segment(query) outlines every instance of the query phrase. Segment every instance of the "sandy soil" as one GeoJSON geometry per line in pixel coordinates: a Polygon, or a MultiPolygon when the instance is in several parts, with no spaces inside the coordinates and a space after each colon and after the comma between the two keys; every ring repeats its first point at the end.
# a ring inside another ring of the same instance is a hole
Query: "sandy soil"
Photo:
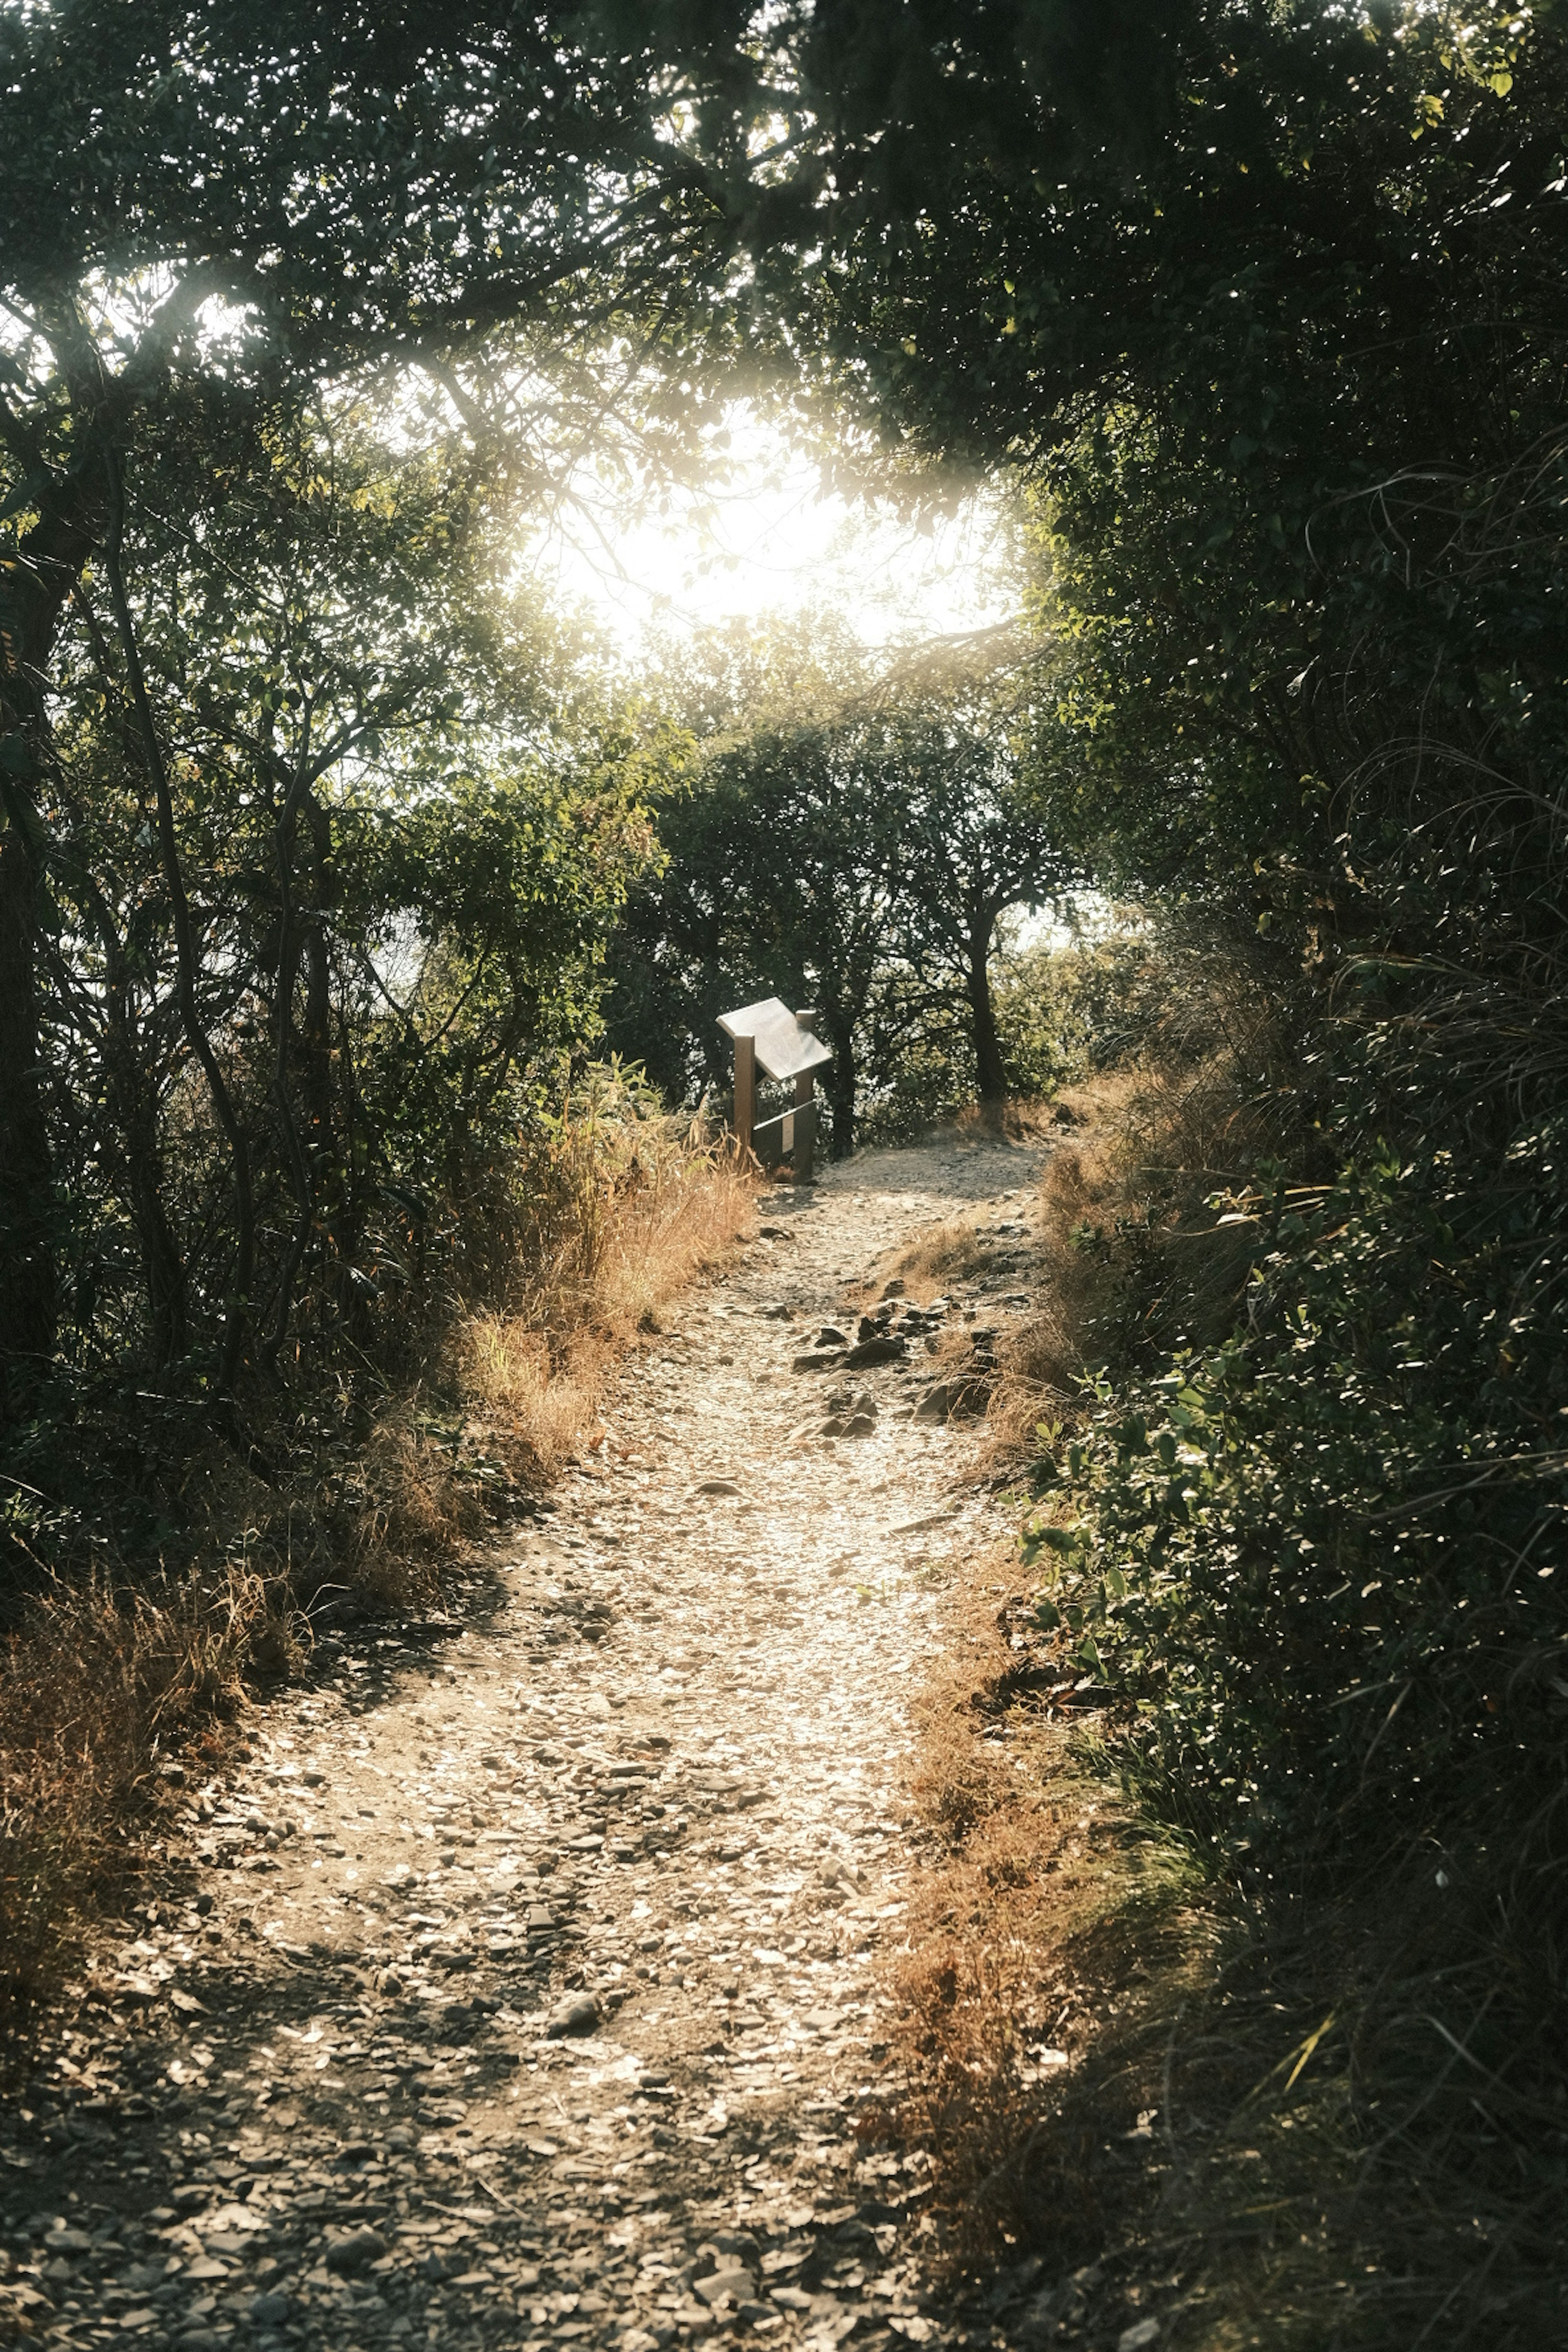
{"type": "Polygon", "coordinates": [[[859,2104],[888,2094],[878,1976],[900,1936],[900,1883],[913,1857],[907,1699],[941,1640],[941,1590],[952,1563],[1003,1530],[973,1472],[973,1435],[911,1418],[936,1370],[920,1330],[898,1362],[793,1369],[831,1319],[884,1253],[933,1222],[970,1213],[991,1236],[992,1267],[951,1294],[950,1327],[1000,1325],[1026,1286],[1036,1150],[997,1143],[951,1144],[864,1158],[760,1203],[760,1234],[729,1275],[695,1292],[624,1373],[602,1444],[531,1522],[452,1590],[450,1616],[417,1626],[353,1629],[317,1651],[310,1677],[255,1709],[250,1758],[220,1781],[188,1786],[152,1894],[0,2126],[0,2332],[62,2347],[127,2340],[199,2347],[621,2347],[631,2352],[728,2333],[812,2347],[993,2340],[944,2305],[926,2268],[921,2166],[857,2138],[859,2104]]]}

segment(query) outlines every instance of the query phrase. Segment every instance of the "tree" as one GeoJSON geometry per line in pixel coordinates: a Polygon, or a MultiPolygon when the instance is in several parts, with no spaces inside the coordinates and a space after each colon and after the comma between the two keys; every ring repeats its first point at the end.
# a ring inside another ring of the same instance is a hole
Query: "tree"
{"type": "Polygon", "coordinates": [[[893,733],[884,755],[889,791],[900,812],[889,883],[896,894],[901,951],[927,1000],[939,1006],[958,998],[966,1015],[980,1105],[989,1123],[998,1123],[1008,1089],[1008,1076],[994,1011],[992,977],[999,922],[1020,905],[1033,908],[1059,897],[1083,877],[1022,788],[1028,698],[1016,678],[974,680],[961,690],[890,713],[893,733]]]}
{"type": "Polygon", "coordinates": [[[684,1034],[711,1082],[723,1083],[715,1023],[721,1011],[764,988],[809,1005],[835,1059],[826,1078],[834,1152],[848,1152],[865,1087],[884,1087],[901,1052],[926,1029],[963,1013],[986,1113],[997,1117],[1007,1084],[992,999],[991,971],[999,919],[1012,907],[1040,902],[1065,888],[1075,872],[1018,787],[1027,740],[1028,688],[1006,668],[967,670],[935,657],[901,656],[880,679],[840,653],[836,691],[814,671],[804,693],[784,645],[777,666],[751,679],[760,715],[714,736],[700,753],[694,788],[659,819],[668,863],[635,895],[615,964],[628,1003],[611,1015],[611,1034],[621,1051],[649,1054],[667,1078],[674,1070],[666,1041],[684,1034]]]}
{"type": "MultiPolygon", "coordinates": [[[[721,296],[731,234],[691,156],[669,133],[668,53],[651,18],[643,28],[584,14],[566,40],[553,19],[507,7],[322,10],[301,0],[259,14],[217,0],[125,9],[108,0],[68,0],[58,9],[13,12],[0,26],[0,293],[9,322],[0,360],[0,518],[11,523],[0,593],[0,754],[7,824],[0,853],[0,1302],[13,1385],[34,1379],[52,1349],[57,1293],[50,1143],[39,1071],[38,929],[48,854],[37,806],[55,768],[50,709],[62,620],[95,563],[105,571],[158,820],[185,1024],[245,1194],[244,1155],[216,1048],[202,1040],[195,943],[176,858],[174,794],[125,622],[141,447],[153,417],[180,405],[229,417],[220,439],[258,405],[295,412],[322,386],[364,369],[418,370],[499,477],[540,497],[596,450],[632,470],[673,462],[701,440],[712,412],[693,388],[689,361],[700,332],[720,352],[729,314],[721,296]]],[[[250,478],[213,474],[242,513],[250,478]]]]}
{"type": "Polygon", "coordinates": [[[172,393],[142,421],[137,505],[76,591],[59,647],[38,819],[45,841],[46,1107],[63,1169],[55,1249],[76,1267],[65,1336],[78,1360],[99,1369],[142,1364],[171,1389],[232,1392],[242,1364],[275,1378],[283,1357],[320,1373],[342,1346],[394,1353],[420,1289],[413,1259],[437,1269],[465,1219],[470,1262],[499,1254],[516,1205],[496,1172],[504,1138],[594,1037],[604,935],[650,843],[640,796],[663,757],[658,732],[618,720],[579,643],[507,583],[518,509],[461,436],[410,436],[410,409],[341,393],[310,407],[217,405],[172,393]]]}
{"type": "MultiPolygon", "coordinates": [[[[1363,919],[1337,789],[1378,740],[1418,730],[1429,686],[1466,639],[1407,593],[1460,503],[1480,506],[1561,425],[1556,295],[1568,249],[1560,147],[1568,45],[1554,15],[1385,5],[1326,11],[1314,5],[988,0],[963,11],[844,0],[774,23],[816,131],[795,177],[818,189],[815,216],[794,231],[782,206],[759,268],[782,329],[869,478],[935,499],[954,466],[1006,467],[1031,488],[1039,528],[1043,609],[1083,658],[1047,743],[1054,772],[1081,802],[1083,838],[1131,878],[1189,887],[1250,872],[1252,913],[1321,921],[1325,891],[1363,919]],[[1385,513],[1380,487],[1415,473],[1429,487],[1385,513]],[[1358,723],[1341,728],[1339,678],[1356,662],[1358,723]],[[1377,662],[1378,635],[1392,627],[1403,643],[1395,665],[1377,662]],[[1373,716],[1373,671],[1397,697],[1373,716]]],[[[1376,841],[1408,779],[1384,772],[1392,800],[1374,811],[1364,776],[1353,807],[1376,841]]]]}
{"type": "Polygon", "coordinates": [[[846,872],[846,842],[879,821],[877,810],[837,813],[821,741],[831,713],[869,677],[864,649],[840,617],[830,613],[757,628],[744,623],[655,645],[647,687],[693,745],[689,764],[657,814],[664,859],[634,891],[611,950],[610,1039],[619,1052],[640,1062],[677,1099],[728,1087],[728,1055],[717,1026],[720,1014],[761,991],[815,1006],[845,1044],[836,1118],[839,1149],[848,1150],[853,1130],[858,1024],[868,979],[850,982],[851,968],[878,961],[887,925],[875,883],[868,901],[851,902],[830,890],[805,911],[800,891],[804,870],[846,872]]]}
{"type": "Polygon", "coordinates": [[[826,1078],[833,1150],[839,1157],[852,1150],[867,1011],[893,947],[895,915],[887,878],[895,813],[867,771],[847,757],[831,730],[804,723],[767,725],[708,754],[681,798],[659,814],[663,867],[637,893],[616,941],[612,970],[622,1003],[612,1001],[610,1036],[617,1050],[640,1054],[663,1077],[725,1087],[729,1082],[717,1024],[720,1013],[765,992],[813,1008],[814,1024],[835,1053],[826,1078]]]}

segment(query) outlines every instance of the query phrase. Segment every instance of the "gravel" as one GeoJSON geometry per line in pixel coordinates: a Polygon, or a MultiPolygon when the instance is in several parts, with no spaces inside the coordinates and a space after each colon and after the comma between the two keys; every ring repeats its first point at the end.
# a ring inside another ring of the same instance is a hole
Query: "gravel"
{"type": "Polygon", "coordinates": [[[793,1321],[838,1341],[856,1316],[844,1274],[972,1205],[1013,1217],[1039,1154],[981,1142],[862,1159],[764,1202],[765,1234],[625,1370],[602,1443],[493,1560],[454,1581],[447,1612],[416,1624],[342,1627],[302,1683],[253,1709],[248,1756],[213,1778],[190,1756],[167,1776],[184,1812],[117,1936],[103,1942],[0,2119],[0,2334],[54,2347],[140,2344],[268,2352],[485,2346],[643,2352],[740,2333],[803,2347],[994,2341],[942,2302],[930,2270],[926,2161],[856,2135],[861,2110],[895,2095],[884,1985],[910,1859],[909,1697],[939,1649],[942,1567],[1004,1531],[988,1494],[964,1482],[973,1438],[894,1412],[909,1372],[862,1356],[842,1420],[854,1443],[823,1435],[820,1384],[793,1371],[793,1321]]]}

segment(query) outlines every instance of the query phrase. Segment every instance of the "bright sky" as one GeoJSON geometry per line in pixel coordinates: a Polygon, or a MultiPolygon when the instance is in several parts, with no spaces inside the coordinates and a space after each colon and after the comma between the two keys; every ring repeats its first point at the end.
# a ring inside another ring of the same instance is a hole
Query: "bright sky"
{"type": "MultiPolygon", "coordinates": [[[[672,498],[668,514],[627,524],[590,496],[537,541],[526,558],[539,581],[569,605],[586,606],[626,656],[633,657],[647,629],[701,628],[739,617],[837,610],[869,646],[954,635],[1005,622],[1020,612],[1024,593],[1014,539],[1001,501],[979,492],[928,533],[837,496],[823,496],[816,464],[792,452],[780,435],[744,414],[734,423],[731,478],[723,488],[672,498]]],[[[1057,909],[1014,913],[1005,928],[1014,952],[1042,943],[1064,946],[1075,934],[1057,909]]],[[[1116,913],[1096,893],[1075,901],[1078,921],[1094,937],[1120,928],[1116,913]]]]}
{"type": "Polygon", "coordinates": [[[697,628],[737,618],[836,608],[868,646],[959,633],[1003,621],[1017,611],[1021,598],[1005,521],[996,500],[979,493],[929,533],[822,491],[816,464],[792,452],[777,432],[743,413],[734,423],[731,479],[719,490],[678,494],[664,516],[620,523],[606,506],[572,509],[530,551],[534,574],[568,604],[588,606],[625,652],[633,653],[648,626],[697,628]]]}

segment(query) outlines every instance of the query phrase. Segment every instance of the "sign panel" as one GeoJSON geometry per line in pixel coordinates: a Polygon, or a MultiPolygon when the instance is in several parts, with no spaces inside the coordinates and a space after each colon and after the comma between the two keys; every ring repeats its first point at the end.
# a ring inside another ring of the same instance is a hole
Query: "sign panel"
{"type": "Polygon", "coordinates": [[[805,1075],[832,1062],[832,1052],[798,1022],[795,1014],[777,998],[768,998],[720,1017],[719,1027],[732,1039],[749,1037],[753,1040],[756,1061],[770,1078],[779,1082],[805,1075]]]}

